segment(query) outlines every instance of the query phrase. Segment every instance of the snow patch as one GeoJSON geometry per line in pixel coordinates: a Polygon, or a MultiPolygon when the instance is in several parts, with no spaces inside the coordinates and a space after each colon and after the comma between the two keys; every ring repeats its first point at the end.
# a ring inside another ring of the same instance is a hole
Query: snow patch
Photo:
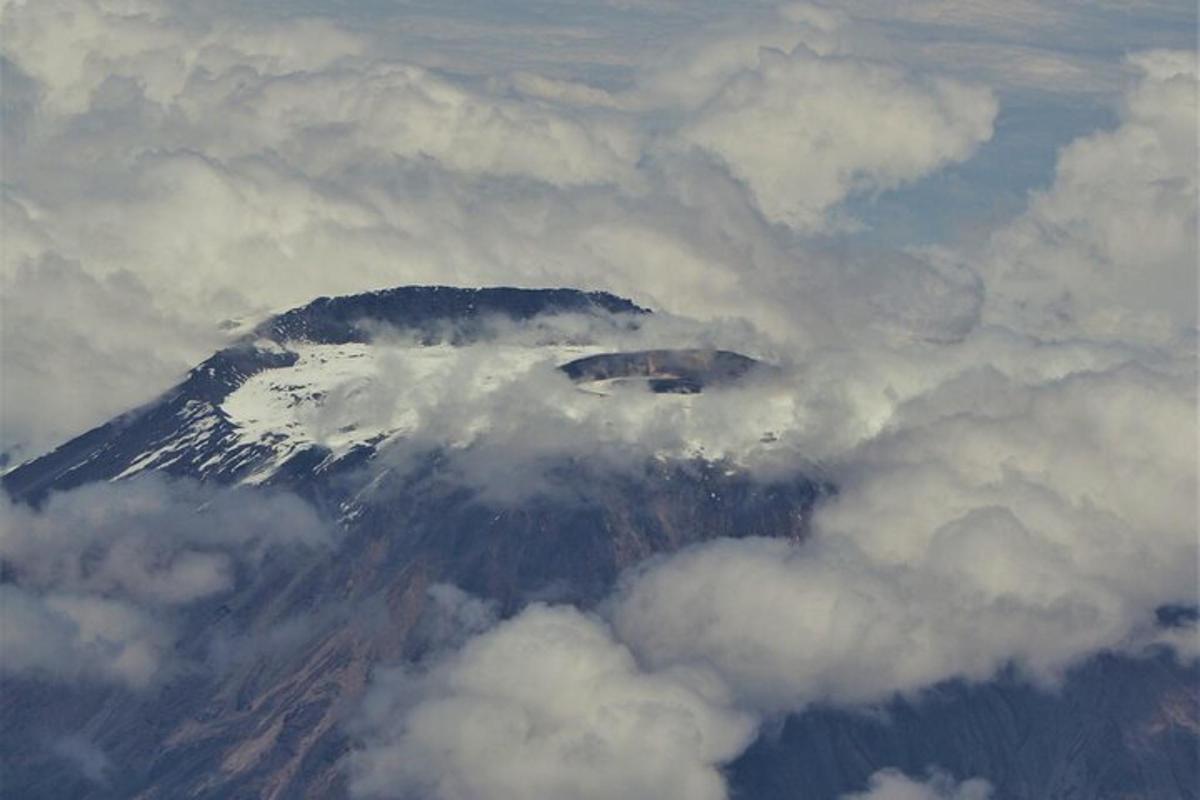
{"type": "MultiPolygon", "coordinates": [[[[362,343],[324,344],[289,342],[286,348],[299,357],[291,367],[267,370],[252,376],[222,402],[221,411],[234,427],[240,446],[267,449],[271,454],[245,481],[253,484],[269,479],[290,456],[316,445],[330,450],[328,463],[363,445],[373,446],[389,438],[413,433],[420,422],[417,412],[402,402],[402,397],[422,390],[443,391],[462,372],[462,393],[479,397],[525,375],[528,370],[546,361],[555,365],[600,351],[604,348],[578,345],[487,345],[460,347],[446,344],[427,346],[397,346],[362,343]]],[[[463,430],[465,441],[479,431],[463,430]]]]}

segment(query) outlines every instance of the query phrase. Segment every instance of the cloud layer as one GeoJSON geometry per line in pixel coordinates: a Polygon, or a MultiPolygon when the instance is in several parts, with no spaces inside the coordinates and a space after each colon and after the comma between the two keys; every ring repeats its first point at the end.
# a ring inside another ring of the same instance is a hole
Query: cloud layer
{"type": "Polygon", "coordinates": [[[356,757],[353,790],[361,796],[432,796],[458,799],[547,797],[604,798],[695,798],[715,800],[724,796],[723,782],[716,768],[748,745],[754,728],[751,717],[722,705],[718,687],[698,676],[661,676],[641,671],[628,649],[614,641],[604,624],[575,610],[537,605],[476,639],[424,677],[395,673],[378,682],[368,700],[373,746],[356,757]]]}
{"type": "Polygon", "coordinates": [[[170,666],[176,635],[175,615],[190,603],[231,592],[247,570],[257,570],[268,553],[282,559],[291,551],[330,547],[332,533],[307,504],[291,495],[218,490],[150,477],[122,483],[93,485],[53,496],[38,510],[4,500],[0,508],[0,560],[7,578],[0,589],[5,624],[0,627],[0,670],[7,674],[113,681],[137,688],[152,684],[170,666]]]}
{"type": "MultiPolygon", "coordinates": [[[[781,446],[789,459],[816,458],[839,491],[814,517],[814,538],[799,545],[761,538],[713,542],[643,566],[628,575],[604,609],[616,639],[650,675],[703,675],[724,689],[727,707],[762,717],[804,709],[812,703],[870,704],[954,678],[984,681],[1011,665],[1034,681],[1053,683],[1070,667],[1100,650],[1136,652],[1167,643],[1186,659],[1197,653],[1195,628],[1166,634],[1153,623],[1158,606],[1195,598],[1197,477],[1194,327],[1194,149],[1178,133],[1194,126],[1194,54],[1155,52],[1132,60],[1142,74],[1129,86],[1115,130],[1085,136],[1063,150],[1052,186],[1032,196],[1028,212],[993,233],[979,252],[937,247],[917,254],[908,281],[923,271],[953,287],[904,319],[893,305],[911,282],[877,294],[883,318],[834,342],[819,335],[805,342],[787,372],[781,446]],[[957,318],[965,320],[938,336],[922,335],[924,322],[957,318]],[[1158,292],[1167,286],[1189,300],[1173,305],[1158,292]],[[957,289],[982,303],[957,303],[957,289]],[[1158,205],[1164,213],[1143,218],[1144,208],[1158,205]]],[[[887,770],[876,776],[865,797],[986,797],[986,783],[935,778],[925,783],[887,770]]],[[[842,271],[824,296],[854,314],[881,279],[863,268],[864,281],[845,291],[853,271],[842,271]]],[[[524,684],[518,668],[507,691],[524,684]]],[[[406,711],[390,719],[404,730],[406,711]]]]}

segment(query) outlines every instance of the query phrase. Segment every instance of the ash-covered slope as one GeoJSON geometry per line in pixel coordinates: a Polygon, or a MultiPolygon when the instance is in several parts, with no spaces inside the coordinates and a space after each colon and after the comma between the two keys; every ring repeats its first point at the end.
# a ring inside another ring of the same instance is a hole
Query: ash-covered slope
{"type": "MultiPolygon", "coordinates": [[[[620,572],[653,556],[717,537],[805,537],[814,507],[834,489],[801,469],[772,471],[768,480],[721,455],[657,439],[611,449],[579,448],[568,427],[593,421],[587,414],[633,399],[676,419],[696,397],[675,394],[596,397],[595,383],[645,380],[652,391],[735,390],[741,380],[771,372],[749,357],[721,350],[614,348],[611,343],[646,321],[647,311],[612,295],[559,290],[412,288],[314,302],[269,320],[195,369],[168,394],[4,476],[9,497],[56,512],[55,495],[85,485],[135,486],[163,475],[263,498],[282,487],[314,505],[332,532],[326,548],[274,550],[232,572],[227,588],[157,611],[174,632],[156,677],[144,686],[27,672],[5,676],[0,687],[0,789],[5,796],[37,798],[347,797],[346,767],[365,686],[382,666],[410,663],[447,644],[447,611],[434,587],[457,586],[503,617],[538,599],[592,608],[610,592],[620,572]],[[523,421],[519,436],[499,425],[493,442],[475,407],[502,407],[523,421]],[[542,415],[563,397],[580,402],[553,421],[542,415]]],[[[1194,702],[1200,675],[1165,656],[1141,661],[1104,656],[1076,671],[1057,694],[1007,679],[982,688],[951,684],[871,714],[815,709],[783,720],[728,769],[732,794],[738,798],[833,797],[858,789],[880,767],[901,767],[917,775],[933,763],[957,776],[988,778],[1004,798],[1193,797],[1199,723],[1194,702]]],[[[1,563],[0,588],[32,585],[38,577],[29,565],[1,563]]],[[[629,408],[600,426],[631,420],[629,408]]]]}

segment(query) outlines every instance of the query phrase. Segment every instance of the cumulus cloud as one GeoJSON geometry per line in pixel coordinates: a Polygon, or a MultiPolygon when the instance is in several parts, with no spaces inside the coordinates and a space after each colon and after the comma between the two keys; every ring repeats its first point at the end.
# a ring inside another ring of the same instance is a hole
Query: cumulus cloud
{"type": "MultiPolygon", "coordinates": [[[[189,367],[199,345],[215,346],[222,340],[217,332],[164,308],[134,273],[123,270],[99,277],[89,273],[81,264],[51,255],[24,263],[10,275],[0,277],[0,350],[3,354],[3,378],[0,382],[0,427],[7,435],[0,449],[12,462],[39,455],[38,448],[52,444],[67,431],[80,431],[147,401],[149,393],[166,390],[189,367]],[[80,320],[98,320],[96,325],[79,326],[80,320]],[[101,321],[122,319],[120,326],[101,321]]],[[[16,236],[14,214],[5,214],[6,248],[11,245],[10,233],[16,236]]]]}
{"type": "Polygon", "coordinates": [[[1161,340],[1195,332],[1197,303],[1197,65],[1194,51],[1151,51],[1130,59],[1142,76],[1124,98],[1117,128],[1078,139],[1061,153],[1052,186],[1034,197],[1027,212],[1009,227],[996,233],[983,272],[989,288],[988,317],[1047,335],[1161,340]]]}
{"type": "Polygon", "coordinates": [[[261,84],[253,92],[242,89],[237,98],[237,109],[248,116],[245,128],[264,137],[262,141],[246,143],[252,153],[266,147],[283,147],[288,159],[324,171],[339,163],[361,166],[364,161],[386,158],[430,159],[454,171],[487,176],[526,176],[555,185],[607,183],[629,178],[639,151],[638,139],[631,127],[614,118],[593,115],[576,118],[552,107],[489,97],[453,83],[419,67],[403,64],[302,76],[282,77],[261,84]]]}
{"type": "Polygon", "coordinates": [[[411,635],[413,650],[424,654],[423,658],[430,659],[460,647],[473,637],[484,633],[495,626],[499,619],[498,609],[495,603],[470,595],[452,584],[438,583],[430,587],[427,593],[429,601],[411,635]]]}
{"type": "Polygon", "coordinates": [[[0,271],[6,315],[2,355],[13,371],[5,384],[3,446],[13,459],[26,457],[140,400],[131,365],[151,366],[145,392],[164,386],[226,339],[217,325],[328,295],[406,283],[565,285],[610,289],[664,308],[705,318],[745,316],[776,335],[807,336],[829,308],[799,266],[809,259],[765,225],[745,184],[768,180],[723,137],[747,84],[758,83],[746,111],[781,129],[792,126],[799,102],[816,135],[792,128],[775,143],[793,169],[817,169],[784,199],[816,221],[854,190],[876,191],[908,181],[966,156],[990,131],[989,92],[832,51],[841,20],[815,9],[716,25],[686,46],[689,79],[650,58],[628,88],[592,86],[579,71],[547,76],[527,70],[485,81],[406,60],[382,34],[315,17],[233,19],[159,0],[127,5],[75,0],[46,3],[11,3],[4,6],[6,87],[21,86],[7,110],[4,146],[6,239],[0,271]],[[864,112],[891,107],[913,133],[895,153],[870,137],[839,130],[828,97],[843,90],[860,93],[864,112]],[[23,311],[47,306],[48,276],[66,272],[78,301],[47,317],[23,311]],[[836,159],[796,157],[815,137],[837,140],[836,159]],[[129,315],[111,295],[114,280],[146,294],[129,315]],[[722,158],[680,147],[699,138],[722,158]],[[938,137],[947,140],[935,156],[928,148],[938,137]],[[56,411],[36,401],[61,397],[56,411]],[[783,52],[759,56],[764,44],[783,52]]]}
{"type": "Polygon", "coordinates": [[[964,368],[895,406],[881,429],[825,464],[839,491],[814,517],[814,539],[798,547],[768,540],[713,543],[649,567],[631,579],[614,603],[614,625],[624,641],[656,667],[689,662],[713,664],[747,700],[763,710],[797,708],[816,700],[866,702],[956,676],[983,680],[1012,660],[1034,676],[1052,680],[1066,667],[1100,649],[1140,648],[1160,637],[1152,622],[1158,605],[1191,599],[1198,579],[1196,568],[1197,485],[1194,371],[1181,360],[1160,369],[1128,363],[1059,375],[1006,375],[995,369],[964,368]]]}
{"type": "Polygon", "coordinates": [[[618,598],[613,621],[623,640],[653,665],[707,664],[723,676],[743,703],[766,712],[798,711],[815,702],[857,704],[881,701],[898,692],[912,692],[953,677],[985,681],[1006,663],[1017,662],[1030,672],[1056,678],[1065,666],[1099,649],[1122,646],[1137,626],[1150,627],[1154,613],[1080,578],[1070,587],[1055,584],[1054,565],[1040,574],[1031,569],[1041,557],[1063,558],[1022,530],[1006,511],[991,511],[969,516],[955,533],[970,540],[956,544],[960,551],[975,548],[945,569],[882,565],[842,542],[813,542],[798,548],[777,540],[721,542],[670,559],[642,576],[618,598]]]}
{"type": "Polygon", "coordinates": [[[174,612],[187,604],[231,591],[246,570],[256,569],[268,553],[283,558],[290,550],[326,547],[332,543],[329,528],[297,497],[281,494],[263,496],[148,478],[114,484],[98,484],[51,496],[40,510],[3,500],[0,510],[0,561],[5,573],[0,669],[7,673],[110,680],[141,688],[155,681],[168,661],[177,635],[174,612]]]}
{"type": "MultiPolygon", "coordinates": [[[[1044,328],[1016,317],[979,319],[981,304],[995,302],[987,268],[976,279],[936,254],[915,257],[906,276],[844,273],[822,297],[864,324],[839,347],[819,338],[797,356],[784,384],[787,397],[777,444],[789,458],[818,458],[839,491],[814,517],[814,536],[800,545],[764,539],[713,542],[647,565],[629,575],[606,609],[617,641],[656,673],[708,671],[729,693],[728,702],[757,716],[799,710],[813,703],[870,704],[957,677],[983,681],[1012,664],[1037,681],[1054,682],[1070,667],[1099,650],[1138,651],[1164,642],[1192,655],[1194,629],[1177,637],[1154,626],[1155,610],[1164,603],[1189,602],[1196,585],[1195,357],[1186,343],[1152,345],[1141,335],[1044,340],[1044,328]],[[900,300],[922,274],[944,286],[924,307],[900,300]],[[898,280],[897,289],[870,292],[887,278],[898,280]]],[[[874,778],[871,797],[985,797],[986,784],[935,779],[924,784],[889,771],[874,778]]],[[[1036,273],[1052,280],[1074,247],[1069,239],[1047,247],[1036,273]]],[[[769,391],[744,394],[743,405],[769,402],[769,391]]],[[[1186,165],[1174,164],[1173,174],[1187,177],[1186,165]]],[[[665,430],[686,430],[678,419],[665,430]]],[[[722,427],[711,418],[702,430],[722,427]]]]}
{"type": "MultiPolygon", "coordinates": [[[[1054,316],[1036,293],[1016,302],[1005,274],[985,260],[974,277],[942,252],[918,253],[895,291],[881,290],[866,266],[860,283],[831,280],[823,297],[864,324],[838,346],[820,336],[802,344],[785,379],[787,402],[777,443],[788,459],[817,458],[839,493],[815,513],[813,538],[800,544],[764,539],[717,541],[644,565],[630,574],[604,608],[615,640],[654,675],[706,674],[728,693],[722,701],[755,717],[803,709],[813,703],[870,704],[954,678],[982,681],[1013,665],[1033,680],[1051,683],[1096,651],[1140,652],[1164,644],[1190,659],[1196,653],[1195,630],[1165,631],[1155,624],[1155,611],[1164,604],[1192,602],[1198,580],[1195,533],[1197,529],[1196,383],[1194,350],[1178,322],[1154,334],[1106,311],[1101,326],[1078,314],[1054,316]],[[947,288],[925,306],[892,307],[922,274],[947,288]]],[[[1080,238],[1095,236],[1090,198],[1069,196],[1061,175],[1078,167],[1078,182],[1121,185],[1108,159],[1079,160],[1093,145],[1114,156],[1112,145],[1140,125],[1153,163],[1162,134],[1157,118],[1175,119],[1153,76],[1168,73],[1172,88],[1194,92],[1194,78],[1181,79],[1178,55],[1155,54],[1140,59],[1149,75],[1130,93],[1126,117],[1114,133],[1088,136],[1063,151],[1057,183],[1034,198],[1028,214],[990,240],[989,259],[1028,252],[1014,231],[1045,230],[1049,222],[1030,223],[1050,197],[1080,215],[1081,225],[1038,239],[1040,258],[1026,262],[1035,286],[1072,277],[1080,238]]],[[[889,770],[874,777],[866,797],[987,797],[986,783],[935,777],[923,783],[889,770]]],[[[1165,238],[1166,257],[1146,267],[1150,293],[1163,285],[1188,290],[1177,269],[1182,239],[1165,238]]],[[[1152,191],[1174,191],[1191,180],[1188,160],[1165,163],[1152,191]]],[[[1097,250],[1113,266],[1136,275],[1144,264],[1129,250],[1097,250]]],[[[1080,300],[1081,310],[1100,310],[1095,293],[1080,300]]],[[[1155,306],[1134,294],[1124,310],[1155,306]]],[[[771,397],[762,390],[745,395],[755,404],[771,397]]]]}
{"type": "Polygon", "coordinates": [[[946,164],[965,159],[981,143],[990,138],[998,102],[988,90],[945,79],[921,82],[893,67],[857,59],[822,57],[802,45],[789,53],[762,50],[756,68],[735,75],[682,130],[683,138],[718,155],[750,189],[767,218],[809,232],[828,227],[827,212],[853,192],[876,192],[897,187],[946,164]]]}
{"type": "MultiPolygon", "coordinates": [[[[350,757],[351,791],[358,797],[428,797],[446,800],[532,797],[625,798],[661,797],[726,798],[726,788],[719,768],[749,745],[760,718],[738,708],[721,682],[705,669],[647,670],[601,620],[572,608],[534,604],[515,617],[470,640],[459,650],[416,669],[395,669],[376,676],[355,727],[362,744],[350,757]]],[[[844,795],[846,800],[982,800],[991,796],[988,782],[976,779],[959,783],[935,769],[926,781],[917,781],[891,768],[874,774],[867,792],[844,795]]],[[[453,604],[460,606],[465,597],[454,589],[453,604]]]]}
{"type": "Polygon", "coordinates": [[[895,770],[882,770],[871,777],[869,789],[865,792],[843,795],[843,800],[988,800],[991,796],[991,787],[987,782],[979,779],[973,779],[958,783],[946,775],[936,774],[925,782],[919,782],[895,770]]]}
{"type": "Polygon", "coordinates": [[[185,482],[170,482],[153,476],[110,485],[95,484],[51,496],[40,510],[4,500],[0,554],[23,586],[94,592],[100,594],[119,593],[135,599],[170,604],[185,603],[230,588],[237,562],[254,568],[272,547],[320,547],[332,544],[330,530],[301,499],[282,493],[259,496],[236,490],[216,491],[185,482]]]}
{"type": "Polygon", "coordinates": [[[360,796],[427,796],[452,800],[542,797],[611,798],[723,798],[724,788],[718,767],[746,747],[754,729],[752,719],[723,705],[720,688],[699,674],[666,676],[642,671],[630,652],[612,637],[604,623],[572,609],[536,605],[478,638],[425,676],[393,673],[376,682],[368,699],[367,746],[353,757],[353,791],[360,796]]]}
{"type": "Polygon", "coordinates": [[[136,79],[149,100],[165,104],[185,93],[191,80],[236,68],[248,73],[279,75],[321,69],[364,50],[363,40],[332,23],[317,19],[274,20],[263,26],[243,19],[237,26],[224,20],[181,14],[172,4],[153,0],[123,4],[92,0],[52,0],[46,3],[8,2],[3,7],[6,25],[5,52],[44,88],[46,103],[55,118],[62,119],[86,110],[95,99],[95,91],[111,78],[136,79]]]}
{"type": "Polygon", "coordinates": [[[99,597],[74,594],[29,592],[16,585],[0,585],[0,601],[4,614],[4,624],[0,628],[0,669],[7,674],[46,676],[67,681],[86,679],[110,681],[136,688],[145,687],[152,682],[173,641],[169,627],[154,616],[128,603],[99,597]]]}
{"type": "MultiPolygon", "coordinates": [[[[954,678],[983,681],[1012,664],[1035,681],[1054,683],[1072,666],[1101,649],[1140,653],[1147,647],[1170,644],[1187,658],[1195,654],[1194,629],[1165,633],[1153,622],[1159,605],[1190,600],[1197,584],[1196,527],[1195,384],[1190,362],[1130,363],[1130,350],[1042,344],[1023,338],[979,338],[935,347],[951,355],[937,369],[889,374],[898,391],[880,397],[880,426],[869,431],[847,421],[843,439],[824,439],[799,427],[796,440],[829,448],[826,467],[839,493],[815,513],[813,538],[798,544],[774,539],[720,540],[651,562],[632,571],[604,607],[606,643],[636,658],[641,674],[655,676],[657,691],[703,676],[711,704],[754,721],[819,703],[863,706],[954,678]],[[977,366],[984,353],[996,366],[977,366]]],[[[451,748],[453,762],[438,761],[428,774],[417,768],[473,727],[474,704],[458,715],[448,698],[522,695],[527,679],[537,684],[548,660],[538,646],[506,650],[515,666],[492,667],[486,692],[457,676],[464,662],[482,662],[474,643],[507,637],[550,616],[578,620],[577,611],[536,607],[472,641],[421,679],[388,677],[364,704],[368,732],[358,763],[362,793],[387,795],[388,780],[444,797],[491,797],[453,781],[435,784],[432,774],[457,776],[468,762],[490,778],[497,751],[486,742],[471,750],[451,748]]],[[[922,783],[887,770],[874,778],[866,797],[985,798],[990,794],[984,781],[955,782],[938,776],[922,783]]],[[[499,756],[520,778],[543,775],[545,756],[540,746],[499,756]]],[[[555,641],[589,662],[597,658],[592,649],[565,635],[555,641]]],[[[610,718],[576,706],[561,706],[579,724],[610,718]]],[[[796,397],[799,420],[807,403],[828,402],[819,392],[796,397]]],[[[695,746],[687,758],[710,763],[695,746]]]]}

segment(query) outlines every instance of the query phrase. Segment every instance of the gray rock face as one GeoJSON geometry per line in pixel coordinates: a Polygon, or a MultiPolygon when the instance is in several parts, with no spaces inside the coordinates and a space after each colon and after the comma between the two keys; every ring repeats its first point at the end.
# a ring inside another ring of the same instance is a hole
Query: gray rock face
{"type": "MultiPolygon", "coordinates": [[[[337,549],[265,558],[257,569],[238,571],[232,589],[181,609],[174,671],[147,690],[94,682],[61,682],[30,676],[0,680],[0,794],[16,798],[345,798],[344,760],[354,742],[351,720],[371,674],[377,666],[419,659],[437,643],[429,586],[447,582],[492,602],[503,616],[538,598],[590,607],[607,595],[621,570],[657,554],[723,535],[804,538],[812,509],[834,488],[801,473],[763,482],[721,463],[654,458],[619,469],[571,457],[548,465],[558,490],[499,504],[462,481],[447,453],[432,447],[403,471],[387,469],[386,455],[367,443],[334,457],[318,446],[295,451],[272,475],[265,488],[286,487],[307,499],[338,529],[337,549]],[[66,735],[79,735],[109,764],[99,779],[54,748],[66,735]]],[[[734,798],[831,798],[862,787],[874,769],[895,765],[918,775],[934,764],[962,777],[990,779],[1001,798],[1193,798],[1199,773],[1198,670],[1162,656],[1137,660],[1100,656],[1074,672],[1060,693],[1043,692],[1008,676],[984,687],[949,684],[868,715],[818,708],[779,722],[728,770],[734,798]]],[[[633,326],[645,310],[613,296],[560,290],[458,290],[417,288],[320,301],[268,321],[250,339],[205,361],[169,394],[7,474],[3,486],[18,503],[42,503],[51,492],[146,472],[221,485],[236,483],[270,455],[269,447],[240,441],[220,403],[253,375],[290,366],[288,341],[357,342],[373,322],[418,331],[429,337],[486,335],[483,319],[497,315],[518,322],[558,312],[593,314],[633,326]],[[255,346],[260,337],[282,347],[255,346]]],[[[746,378],[764,367],[734,352],[687,350],[608,354],[567,363],[563,371],[579,382],[638,379],[666,391],[690,391],[746,378]]],[[[0,583],[21,583],[20,573],[0,563],[0,583]]]]}

